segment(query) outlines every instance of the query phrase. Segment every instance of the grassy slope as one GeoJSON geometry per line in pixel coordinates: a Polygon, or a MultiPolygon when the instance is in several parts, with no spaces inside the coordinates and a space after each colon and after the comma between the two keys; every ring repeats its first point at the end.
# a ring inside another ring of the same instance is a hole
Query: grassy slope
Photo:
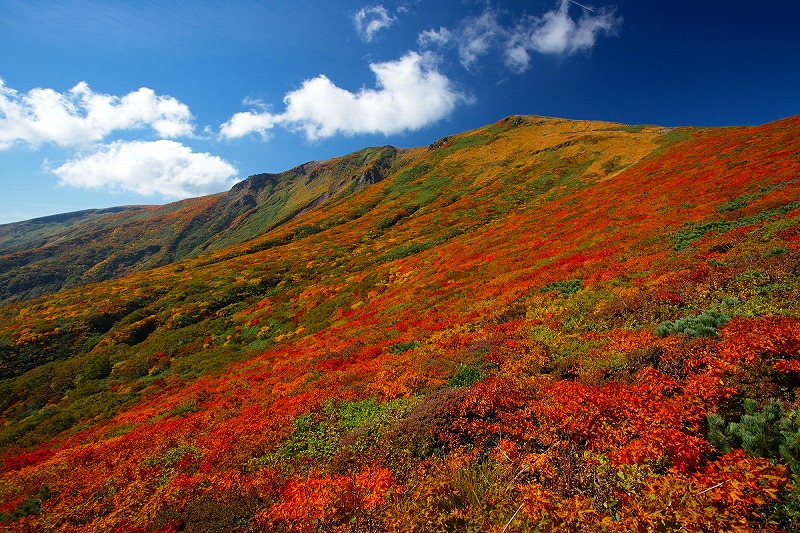
{"type": "Polygon", "coordinates": [[[21,222],[0,225],[0,250],[7,252],[17,250],[23,250],[44,245],[50,240],[66,233],[73,228],[80,227],[89,222],[116,213],[144,210],[146,206],[125,206],[116,208],[100,209],[94,209],[38,218],[21,222]]]}
{"type": "Polygon", "coordinates": [[[0,227],[0,303],[28,299],[69,288],[120,277],[195,256],[207,249],[216,249],[246,241],[286,222],[306,209],[341,195],[347,195],[381,178],[393,162],[397,150],[386,147],[368,149],[324,163],[310,163],[280,174],[253,176],[237,185],[228,193],[181,201],[164,206],[112,209],[53,216],[0,227]]]}
{"type": "Polygon", "coordinates": [[[46,485],[52,494],[38,514],[12,522],[12,526],[106,531],[111,526],[254,528],[273,530],[502,530],[512,516],[522,530],[702,527],[748,530],[788,521],[791,496],[771,487],[786,483],[787,471],[712,447],[706,439],[706,413],[737,421],[746,396],[796,407],[797,375],[771,369],[776,360],[789,367],[800,357],[797,319],[800,120],[791,119],[757,128],[668,130],[513,116],[499,123],[400,154],[385,179],[288,221],[259,237],[188,260],[0,309],[0,345],[7,373],[36,364],[35,369],[0,384],[5,460],[0,495],[9,514],[46,485]],[[726,316],[703,337],[674,325],[681,318],[713,315],[726,316]],[[724,478],[747,496],[732,501],[701,490],[724,478]],[[658,507],[672,493],[677,512],[658,507]],[[766,341],[760,345],[747,335],[756,329],[766,341]]]}

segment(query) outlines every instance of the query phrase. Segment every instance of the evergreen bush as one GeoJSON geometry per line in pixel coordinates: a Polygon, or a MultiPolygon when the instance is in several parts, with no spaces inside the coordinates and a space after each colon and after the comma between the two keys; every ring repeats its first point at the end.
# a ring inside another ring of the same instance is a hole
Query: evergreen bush
{"type": "Polygon", "coordinates": [[[731,315],[714,310],[708,310],[697,315],[680,318],[674,321],[663,321],[654,331],[655,335],[662,337],[676,334],[683,333],[691,337],[711,337],[717,335],[717,329],[723,326],[731,319],[731,315]]]}

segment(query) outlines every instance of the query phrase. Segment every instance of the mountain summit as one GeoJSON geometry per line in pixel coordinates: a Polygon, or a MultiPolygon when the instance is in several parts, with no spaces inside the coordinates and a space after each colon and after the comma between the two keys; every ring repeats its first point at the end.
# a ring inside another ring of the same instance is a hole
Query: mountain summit
{"type": "Polygon", "coordinates": [[[0,226],[0,523],[8,531],[674,531],[798,531],[800,488],[800,116],[756,127],[668,128],[516,115],[412,150],[382,146],[272,174],[253,175],[225,193],[159,206],[137,206],[77,213],[0,226]]]}

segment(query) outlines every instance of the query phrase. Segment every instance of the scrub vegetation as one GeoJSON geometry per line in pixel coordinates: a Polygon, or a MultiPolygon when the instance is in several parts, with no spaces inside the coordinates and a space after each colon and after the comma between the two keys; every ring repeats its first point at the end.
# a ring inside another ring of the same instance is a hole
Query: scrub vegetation
{"type": "Polygon", "coordinates": [[[667,129],[517,116],[410,151],[379,147],[275,175],[256,175],[227,193],[173,204],[47,221],[28,237],[22,227],[10,228],[0,264],[0,526],[4,531],[121,532],[161,531],[384,532],[674,531],[797,532],[800,515],[800,117],[756,127],[667,129]]]}

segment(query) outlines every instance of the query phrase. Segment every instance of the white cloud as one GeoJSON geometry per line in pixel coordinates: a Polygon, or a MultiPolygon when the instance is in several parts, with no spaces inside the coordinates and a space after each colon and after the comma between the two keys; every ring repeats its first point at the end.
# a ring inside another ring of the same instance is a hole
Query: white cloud
{"type": "Polygon", "coordinates": [[[93,154],[73,159],[51,171],[58,176],[60,184],[89,189],[105,189],[117,192],[127,191],[145,195],[157,194],[173,198],[181,198],[221,191],[233,185],[236,169],[220,158],[206,153],[195,153],[189,148],[175,141],[160,140],[152,142],[137,141],[131,142],[118,141],[100,147],[93,154]]]}
{"type": "Polygon", "coordinates": [[[440,47],[450,43],[452,36],[451,32],[447,28],[441,27],[438,31],[432,29],[421,32],[418,37],[418,43],[420,47],[427,48],[434,46],[440,47]]]}
{"type": "Polygon", "coordinates": [[[449,115],[459,102],[467,102],[467,98],[453,88],[448,78],[437,71],[433,54],[410,52],[396,61],[371,64],[370,68],[376,76],[376,89],[362,89],[355,93],[340,88],[324,75],[305,81],[300,88],[287,94],[283,99],[287,109],[281,114],[248,112],[237,114],[221,127],[221,136],[228,138],[236,138],[252,133],[264,134],[267,129],[277,124],[303,133],[308,140],[327,138],[339,133],[347,135],[374,133],[387,135],[416,130],[436,122],[449,115]]]}
{"type": "Polygon", "coordinates": [[[45,143],[53,143],[64,146],[80,146],[101,141],[113,131],[150,128],[163,139],[192,134],[192,117],[188,107],[173,97],[156,95],[150,88],[141,88],[122,97],[93,92],[85,82],[81,82],[66,93],[60,93],[52,89],[35,88],[24,94],[8,87],[0,79],[0,149],[5,149],[21,142],[36,147],[45,143]]]}
{"type": "Polygon", "coordinates": [[[529,68],[530,60],[530,55],[525,46],[519,43],[509,42],[505,52],[505,65],[513,71],[517,73],[525,72],[529,68]]]}
{"type": "Polygon", "coordinates": [[[462,66],[469,70],[473,69],[480,59],[491,52],[494,47],[502,48],[505,66],[517,73],[526,72],[530,66],[531,52],[546,54],[571,54],[594,47],[599,35],[614,35],[623,21],[615,15],[613,9],[595,10],[578,5],[573,8],[582,10],[580,17],[575,19],[570,16],[569,10],[574,3],[569,0],[559,0],[558,7],[538,17],[526,16],[517,21],[513,27],[504,26],[499,20],[498,12],[488,9],[479,17],[464,18],[453,30],[443,27],[438,30],[425,30],[418,35],[418,45],[423,48],[442,47],[447,46],[456,48],[462,66]]]}
{"type": "Polygon", "coordinates": [[[572,3],[568,0],[561,0],[559,8],[546,13],[541,17],[533,19],[530,28],[526,29],[519,36],[523,41],[527,41],[527,46],[541,53],[560,54],[570,54],[583,50],[591,49],[595,44],[597,37],[601,34],[614,34],[623,20],[615,15],[612,11],[591,12],[582,7],[582,16],[576,21],[569,16],[569,8],[572,3]]]}
{"type": "Polygon", "coordinates": [[[276,123],[276,116],[268,112],[260,112],[248,111],[234,114],[230,120],[222,125],[220,129],[220,134],[225,138],[230,139],[242,137],[252,133],[259,133],[264,139],[268,138],[267,131],[271,129],[276,123]]]}
{"type": "Polygon", "coordinates": [[[463,23],[457,40],[459,58],[462,65],[468,69],[472,68],[480,57],[487,54],[495,41],[504,34],[504,30],[498,22],[496,14],[490,11],[486,11],[479,17],[466,19],[463,23]]]}
{"type": "Polygon", "coordinates": [[[369,7],[363,7],[355,14],[353,19],[358,34],[365,42],[371,42],[375,34],[382,29],[390,27],[397,19],[389,15],[385,7],[380,5],[369,7]]]}

